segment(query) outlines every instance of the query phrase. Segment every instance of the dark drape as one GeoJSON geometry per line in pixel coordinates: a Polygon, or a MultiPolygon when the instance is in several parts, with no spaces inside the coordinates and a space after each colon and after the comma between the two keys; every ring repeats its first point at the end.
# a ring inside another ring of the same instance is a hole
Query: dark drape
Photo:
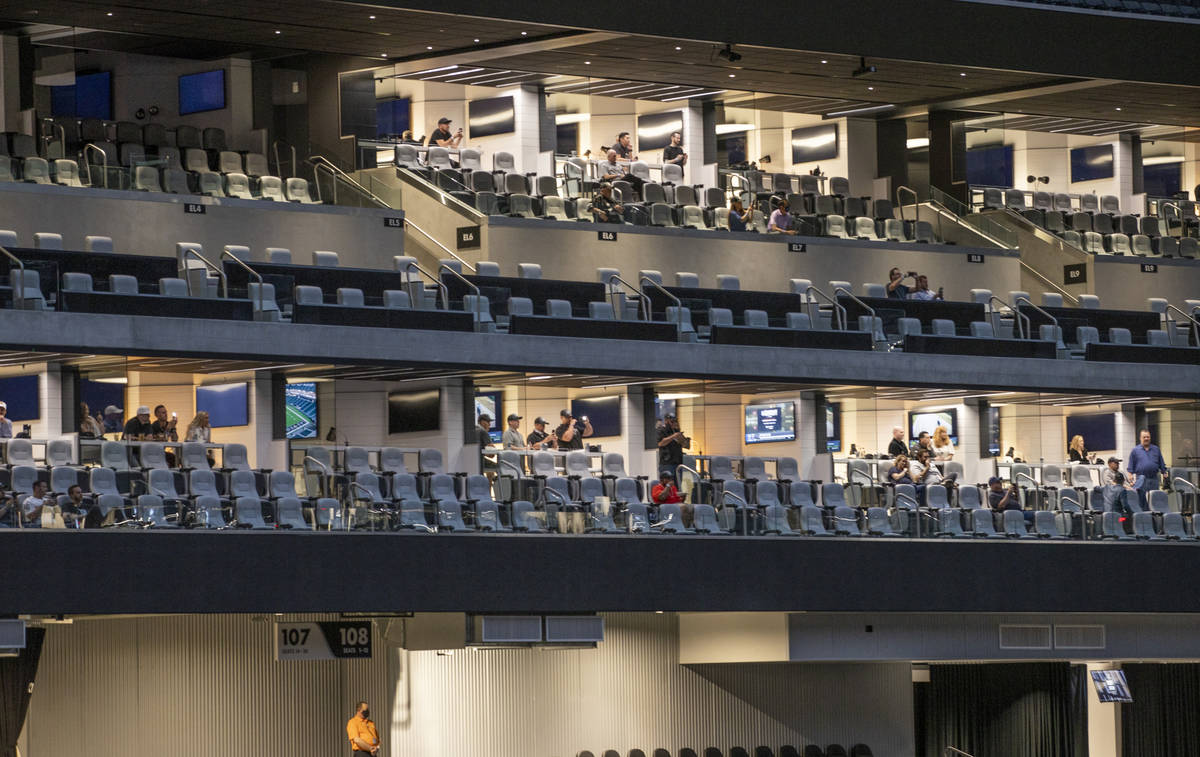
{"type": "Polygon", "coordinates": [[[1122,705],[1121,719],[1123,738],[1123,756],[1128,757],[1141,757],[1148,754],[1157,757],[1194,757],[1200,754],[1200,720],[1194,716],[1200,704],[1200,664],[1128,664],[1123,666],[1134,702],[1122,705]]]}
{"type": "Polygon", "coordinates": [[[45,629],[37,628],[26,628],[26,646],[17,657],[0,658],[0,757],[15,757],[16,745],[25,720],[43,644],[45,629]]]}
{"type": "Polygon", "coordinates": [[[1085,668],[1064,663],[1015,663],[1010,664],[930,665],[930,681],[922,701],[925,723],[916,730],[923,733],[923,753],[928,757],[941,756],[948,745],[976,755],[1004,755],[1008,757],[1087,757],[1085,668]]]}

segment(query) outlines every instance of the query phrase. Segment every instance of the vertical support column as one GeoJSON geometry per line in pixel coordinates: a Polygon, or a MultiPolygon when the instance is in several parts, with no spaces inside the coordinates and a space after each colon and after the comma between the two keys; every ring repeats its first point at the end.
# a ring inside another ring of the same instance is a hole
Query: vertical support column
{"type": "Polygon", "coordinates": [[[868,119],[845,119],[844,126],[846,137],[846,177],[849,181],[851,191],[854,196],[862,196],[873,194],[873,186],[876,175],[876,122],[868,119]]]}
{"type": "Polygon", "coordinates": [[[797,410],[796,427],[796,435],[798,446],[798,461],[803,479],[819,479],[827,482],[832,481],[833,475],[832,455],[827,452],[825,433],[825,413],[826,395],[821,392],[803,392],[797,410]]]}
{"type": "MultiPolygon", "coordinates": [[[[1121,706],[1115,703],[1101,703],[1089,681],[1084,685],[1087,690],[1088,757],[1120,757],[1123,753],[1123,747],[1121,729],[1121,706]]],[[[1088,674],[1093,670],[1111,669],[1111,664],[1087,663],[1088,674]]]]}
{"type": "MultiPolygon", "coordinates": [[[[648,430],[654,427],[653,409],[654,405],[653,389],[648,389],[642,386],[629,386],[622,400],[623,406],[624,439],[627,446],[624,453],[626,464],[626,472],[633,476],[644,475],[653,477],[655,464],[657,459],[656,450],[646,450],[648,430]]],[[[657,440],[651,439],[651,445],[657,440]]]]}
{"type": "Polygon", "coordinates": [[[705,117],[704,101],[689,101],[688,106],[683,113],[683,129],[682,136],[684,149],[688,156],[688,161],[684,168],[686,184],[703,184],[707,186],[718,186],[715,157],[709,158],[708,148],[710,140],[715,147],[715,124],[705,117]]]}
{"type": "Polygon", "coordinates": [[[20,127],[20,84],[19,61],[19,42],[17,37],[6,35],[0,35],[0,129],[7,131],[18,131],[20,127]]]}
{"type": "Polygon", "coordinates": [[[965,132],[960,122],[969,115],[954,111],[934,111],[929,114],[929,156],[930,184],[964,203],[968,202],[968,186],[966,182],[965,154],[966,150],[965,132]]]}
{"type": "Polygon", "coordinates": [[[874,199],[886,199],[893,200],[896,188],[908,183],[907,157],[907,122],[902,119],[891,119],[876,123],[875,140],[875,173],[879,189],[873,193],[874,199]]]}

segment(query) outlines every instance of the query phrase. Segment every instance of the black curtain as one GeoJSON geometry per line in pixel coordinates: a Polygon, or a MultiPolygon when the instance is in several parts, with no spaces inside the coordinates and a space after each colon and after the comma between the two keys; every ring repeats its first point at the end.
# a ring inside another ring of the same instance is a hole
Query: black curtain
{"type": "Polygon", "coordinates": [[[26,628],[26,647],[15,657],[0,658],[0,757],[16,757],[16,745],[25,720],[43,644],[45,629],[37,628],[26,628]]]}
{"type": "Polygon", "coordinates": [[[1004,755],[1008,757],[1087,757],[1086,669],[1066,663],[1013,663],[1009,664],[930,665],[930,682],[921,698],[925,724],[917,729],[924,737],[917,747],[928,757],[941,756],[948,745],[976,755],[1004,755]]]}
{"type": "Polygon", "coordinates": [[[1122,718],[1123,754],[1127,757],[1141,757],[1148,754],[1157,757],[1194,757],[1200,754],[1200,721],[1194,714],[1200,706],[1200,664],[1128,664],[1122,665],[1134,702],[1122,705],[1122,718]]]}

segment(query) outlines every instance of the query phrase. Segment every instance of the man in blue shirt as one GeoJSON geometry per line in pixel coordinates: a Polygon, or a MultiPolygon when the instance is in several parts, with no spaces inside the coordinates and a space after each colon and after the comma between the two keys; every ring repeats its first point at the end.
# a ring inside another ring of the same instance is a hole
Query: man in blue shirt
{"type": "Polygon", "coordinates": [[[1143,510],[1147,510],[1147,496],[1146,492],[1160,489],[1160,476],[1167,473],[1165,462],[1159,449],[1156,445],[1151,444],[1151,436],[1148,430],[1142,429],[1140,433],[1140,446],[1134,447],[1129,456],[1127,466],[1127,472],[1129,477],[1136,480],[1141,477],[1137,484],[1139,502],[1143,510]]]}

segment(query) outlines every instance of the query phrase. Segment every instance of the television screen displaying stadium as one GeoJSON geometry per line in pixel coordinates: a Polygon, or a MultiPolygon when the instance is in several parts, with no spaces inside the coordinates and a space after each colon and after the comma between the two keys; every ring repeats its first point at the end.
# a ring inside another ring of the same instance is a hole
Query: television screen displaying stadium
{"type": "Polygon", "coordinates": [[[309,439],[318,437],[318,423],[317,386],[315,382],[298,382],[285,385],[286,439],[309,439]]]}

